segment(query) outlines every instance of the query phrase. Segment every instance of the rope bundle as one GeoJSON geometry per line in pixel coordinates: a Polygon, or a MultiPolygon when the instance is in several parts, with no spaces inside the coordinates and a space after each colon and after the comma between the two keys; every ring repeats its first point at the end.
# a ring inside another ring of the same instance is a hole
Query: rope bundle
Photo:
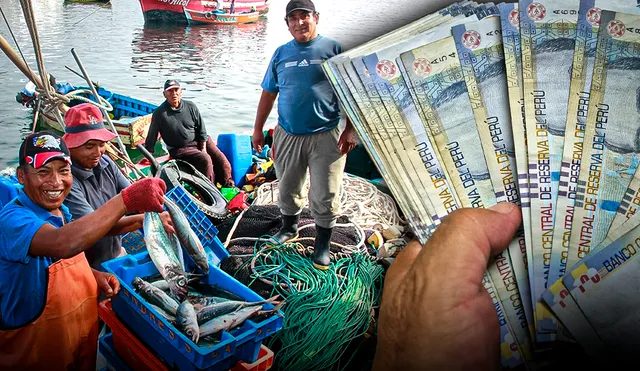
{"type": "MultiPolygon", "coordinates": [[[[272,242],[254,246],[255,256],[252,260],[253,270],[253,278],[272,283],[273,291],[284,297],[287,303],[285,307],[285,322],[282,330],[275,334],[268,346],[273,349],[278,343],[283,345],[276,354],[277,368],[283,370],[330,370],[343,357],[351,342],[366,333],[372,321],[372,309],[378,306],[384,268],[370,260],[364,254],[353,254],[333,262],[327,271],[315,270],[310,260],[304,256],[294,244],[274,246],[272,242]]],[[[351,359],[342,366],[347,367],[351,359]]]]}

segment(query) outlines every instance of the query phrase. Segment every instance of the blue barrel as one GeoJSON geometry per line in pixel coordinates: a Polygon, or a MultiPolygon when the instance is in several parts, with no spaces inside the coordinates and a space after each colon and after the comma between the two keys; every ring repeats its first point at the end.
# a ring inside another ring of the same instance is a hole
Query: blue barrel
{"type": "Polygon", "coordinates": [[[252,166],[252,148],[251,137],[250,135],[228,134],[219,134],[217,140],[217,146],[226,156],[230,163],[232,168],[232,176],[237,187],[241,187],[245,181],[245,176],[252,166]]]}

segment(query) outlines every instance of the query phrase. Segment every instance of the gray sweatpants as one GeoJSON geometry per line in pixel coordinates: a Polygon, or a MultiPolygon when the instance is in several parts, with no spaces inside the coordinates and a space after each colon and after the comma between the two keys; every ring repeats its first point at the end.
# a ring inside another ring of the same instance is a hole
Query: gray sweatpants
{"type": "Polygon", "coordinates": [[[332,228],[340,212],[340,189],[346,160],[346,156],[340,154],[337,145],[341,131],[339,127],[323,133],[299,136],[289,134],[278,126],[274,132],[273,146],[274,154],[274,164],[279,182],[279,205],[282,215],[296,215],[300,213],[305,204],[306,198],[302,193],[302,189],[306,180],[308,168],[310,175],[309,206],[316,225],[326,228],[332,228]]]}

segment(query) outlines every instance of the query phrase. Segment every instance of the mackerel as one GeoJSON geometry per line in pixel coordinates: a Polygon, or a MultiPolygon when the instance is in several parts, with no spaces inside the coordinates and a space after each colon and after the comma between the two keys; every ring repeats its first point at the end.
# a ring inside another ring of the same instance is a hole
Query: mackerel
{"type": "Polygon", "coordinates": [[[197,343],[199,339],[199,329],[195,310],[192,304],[188,300],[184,300],[179,306],[177,312],[176,318],[176,322],[177,328],[185,333],[193,342],[197,343]]]}
{"type": "Polygon", "coordinates": [[[279,296],[277,295],[269,299],[255,302],[237,301],[225,301],[217,303],[201,308],[197,313],[197,320],[198,324],[203,324],[216,317],[237,311],[244,308],[269,303],[273,303],[279,296]]]}
{"type": "Polygon", "coordinates": [[[168,313],[175,316],[177,312],[179,304],[166,293],[160,289],[136,276],[132,283],[134,287],[145,300],[151,304],[159,307],[168,313]]]}
{"type": "Polygon", "coordinates": [[[180,243],[185,249],[195,263],[205,274],[209,274],[209,267],[206,253],[200,240],[191,227],[189,222],[183,213],[175,203],[165,196],[165,206],[170,215],[173,222],[177,237],[180,243]]]}
{"type": "Polygon", "coordinates": [[[272,309],[268,310],[262,310],[262,305],[250,306],[239,310],[213,319],[203,324],[199,327],[200,337],[203,337],[211,335],[215,335],[224,331],[229,331],[234,328],[239,326],[248,319],[256,315],[263,315],[275,313],[280,309],[284,302],[281,302],[272,309]]]}
{"type": "Polygon", "coordinates": [[[175,252],[174,241],[166,232],[158,213],[152,212],[146,212],[144,215],[144,222],[143,226],[144,232],[144,237],[148,252],[151,259],[161,275],[168,283],[170,292],[181,301],[187,297],[187,288],[188,282],[185,276],[184,268],[181,263],[175,252]]]}

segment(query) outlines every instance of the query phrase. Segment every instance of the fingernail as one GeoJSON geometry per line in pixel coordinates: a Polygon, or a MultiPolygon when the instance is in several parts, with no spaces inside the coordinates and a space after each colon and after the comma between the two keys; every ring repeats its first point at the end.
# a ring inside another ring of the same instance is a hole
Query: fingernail
{"type": "Polygon", "coordinates": [[[488,209],[490,210],[498,212],[498,213],[507,214],[511,213],[516,206],[514,203],[508,202],[503,202],[492,206],[488,209]]]}

